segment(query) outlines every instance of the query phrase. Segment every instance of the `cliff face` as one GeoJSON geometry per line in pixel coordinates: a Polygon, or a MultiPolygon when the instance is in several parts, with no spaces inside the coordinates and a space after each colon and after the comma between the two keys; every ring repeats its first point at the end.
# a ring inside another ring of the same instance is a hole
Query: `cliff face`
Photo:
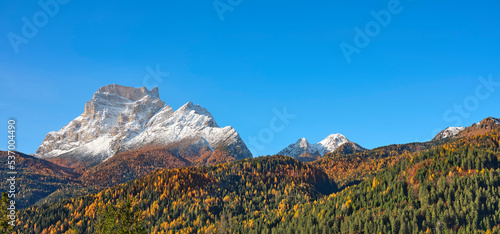
{"type": "MultiPolygon", "coordinates": [[[[49,132],[45,139],[36,152],[36,157],[50,159],[65,159],[73,163],[82,162],[87,165],[94,165],[106,160],[120,152],[137,149],[147,146],[164,146],[189,139],[195,138],[199,140],[192,147],[198,147],[200,141],[207,144],[212,154],[217,149],[226,149],[227,157],[236,159],[253,157],[235,130],[231,127],[220,128],[210,113],[205,109],[190,102],[175,111],[159,98],[158,89],[132,88],[113,84],[99,88],[90,101],[86,103],[84,113],[79,116],[57,132],[49,132]]],[[[184,155],[191,157],[201,155],[184,155]]]]}

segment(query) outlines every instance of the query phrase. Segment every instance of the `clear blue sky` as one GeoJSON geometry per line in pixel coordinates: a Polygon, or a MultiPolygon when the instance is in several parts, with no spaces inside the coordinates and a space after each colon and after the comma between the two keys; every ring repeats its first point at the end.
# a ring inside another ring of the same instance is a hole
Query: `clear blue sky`
{"type": "MultiPolygon", "coordinates": [[[[158,84],[161,99],[176,109],[190,100],[210,110],[220,126],[232,125],[246,141],[266,130],[274,116],[273,109],[282,109],[285,105],[289,113],[296,115],[282,131],[273,133],[274,137],[259,150],[253,150],[255,155],[274,154],[303,136],[315,143],[332,133],[339,133],[369,149],[388,144],[430,140],[437,130],[457,124],[469,125],[488,116],[500,117],[500,86],[484,87],[478,77],[492,75],[493,81],[500,82],[500,3],[493,1],[400,1],[398,8],[387,8],[391,1],[280,1],[245,0],[233,7],[225,0],[218,2],[219,7],[226,6],[222,21],[211,1],[73,1],[49,10],[57,12],[45,18],[37,1],[24,2],[8,0],[0,2],[0,108],[4,131],[10,116],[18,120],[18,150],[33,154],[49,131],[58,130],[83,112],[85,103],[99,87],[113,83],[136,87],[143,86],[148,66],[154,69],[158,64],[162,72],[169,72],[158,84]],[[355,27],[377,29],[371,12],[390,9],[395,10],[387,24],[371,34],[370,41],[352,55],[349,64],[340,47],[342,42],[355,46],[355,27]],[[34,15],[38,24],[36,33],[29,31],[23,17],[32,23],[34,15]],[[461,114],[453,110],[453,105],[465,103],[469,106],[461,114]],[[18,36],[17,54],[11,43],[14,34],[18,36]]],[[[1,149],[6,149],[8,138],[4,138],[1,149]]]]}

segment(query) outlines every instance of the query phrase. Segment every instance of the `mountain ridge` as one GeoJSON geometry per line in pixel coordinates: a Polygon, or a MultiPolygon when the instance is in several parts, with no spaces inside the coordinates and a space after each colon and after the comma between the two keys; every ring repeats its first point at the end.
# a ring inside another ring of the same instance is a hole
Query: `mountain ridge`
{"type": "MultiPolygon", "coordinates": [[[[314,144],[310,144],[306,138],[301,138],[296,142],[288,146],[279,152],[277,154],[288,156],[307,162],[316,160],[328,153],[334,152],[337,149],[343,145],[350,142],[346,137],[341,134],[337,133],[338,134],[331,134],[324,139],[314,144]]],[[[366,150],[359,145],[355,143],[351,145],[353,151],[361,151],[366,150]]]]}
{"type": "Polygon", "coordinates": [[[205,140],[213,154],[215,148],[229,148],[227,157],[238,159],[249,158],[253,156],[232,126],[219,127],[210,112],[199,105],[188,102],[175,111],[159,98],[158,87],[149,90],[144,87],[136,88],[112,84],[100,88],[95,92],[91,100],[87,102],[83,113],[58,131],[49,132],[36,152],[36,157],[58,161],[66,161],[70,165],[80,164],[86,167],[96,165],[121,152],[139,149],[143,147],[156,147],[165,146],[185,139],[194,137],[205,140]]]}
{"type": "Polygon", "coordinates": [[[483,134],[492,130],[500,128],[500,119],[492,117],[488,117],[484,119],[467,127],[449,127],[442,131],[437,134],[432,140],[433,141],[440,140],[448,138],[457,138],[474,136],[483,134]]]}

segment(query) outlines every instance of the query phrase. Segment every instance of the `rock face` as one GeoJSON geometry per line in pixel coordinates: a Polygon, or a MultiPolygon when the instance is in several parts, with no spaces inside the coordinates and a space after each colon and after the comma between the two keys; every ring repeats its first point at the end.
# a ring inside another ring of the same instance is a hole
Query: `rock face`
{"type": "MultiPolygon", "coordinates": [[[[332,134],[327,137],[321,141],[315,144],[311,144],[304,138],[299,139],[296,143],[290,145],[284,149],[277,154],[293,157],[299,160],[304,161],[313,161],[323,156],[324,154],[329,153],[334,151],[341,146],[345,144],[350,142],[346,137],[340,134],[332,134]]],[[[360,146],[356,144],[351,144],[351,147],[355,147],[351,150],[361,151],[365,149],[360,146]]]]}
{"type": "MultiPolygon", "coordinates": [[[[91,100],[86,103],[84,113],[56,132],[49,132],[45,139],[36,152],[36,156],[40,158],[53,159],[63,158],[83,163],[87,165],[94,165],[106,160],[119,152],[138,149],[143,147],[162,146],[183,142],[184,153],[191,152],[199,152],[198,148],[203,147],[208,148],[212,155],[216,149],[224,152],[224,157],[235,159],[240,159],[252,157],[250,152],[235,130],[231,127],[220,128],[210,113],[205,109],[190,102],[175,111],[159,98],[158,87],[148,90],[144,87],[140,88],[127,87],[114,84],[99,88],[91,100]],[[191,146],[197,149],[187,151],[191,146]]],[[[198,155],[181,155],[184,156],[195,157],[198,155]]]]}

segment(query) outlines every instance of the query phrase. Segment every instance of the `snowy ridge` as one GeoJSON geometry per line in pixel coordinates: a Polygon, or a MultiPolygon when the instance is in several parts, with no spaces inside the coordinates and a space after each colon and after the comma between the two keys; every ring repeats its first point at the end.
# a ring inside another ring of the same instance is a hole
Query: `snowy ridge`
{"type": "MultiPolygon", "coordinates": [[[[332,134],[327,137],[321,141],[315,144],[311,144],[304,138],[299,139],[296,143],[290,145],[284,149],[279,152],[278,154],[292,157],[297,158],[306,157],[313,158],[317,158],[321,157],[326,154],[334,151],[341,146],[346,143],[350,142],[346,137],[340,134],[332,134]]],[[[361,146],[359,150],[365,150],[361,146]]]]}
{"type": "Polygon", "coordinates": [[[159,99],[158,89],[147,90],[146,88],[133,88],[113,84],[102,87],[96,92],[91,100],[86,103],[85,112],[58,131],[48,133],[45,139],[36,152],[36,156],[42,158],[52,158],[62,156],[67,156],[88,161],[101,162],[120,152],[137,149],[146,146],[162,146],[189,138],[199,138],[209,143],[210,149],[221,147],[237,148],[240,155],[231,155],[236,158],[245,158],[253,156],[240,138],[238,133],[231,127],[219,128],[212,115],[204,108],[189,102],[175,111],[159,99]]]}
{"type": "Polygon", "coordinates": [[[338,134],[332,134],[328,136],[328,137],[316,144],[319,152],[321,156],[322,156],[327,153],[332,152],[342,145],[348,142],[349,142],[347,138],[346,137],[342,135],[337,133],[338,134]]]}
{"type": "Polygon", "coordinates": [[[464,127],[449,127],[445,129],[442,134],[442,138],[446,138],[455,136],[461,131],[465,129],[464,127]]]}
{"type": "Polygon", "coordinates": [[[449,127],[447,128],[436,135],[436,137],[432,140],[439,140],[454,137],[458,135],[458,134],[466,128],[463,127],[449,127]]]}

